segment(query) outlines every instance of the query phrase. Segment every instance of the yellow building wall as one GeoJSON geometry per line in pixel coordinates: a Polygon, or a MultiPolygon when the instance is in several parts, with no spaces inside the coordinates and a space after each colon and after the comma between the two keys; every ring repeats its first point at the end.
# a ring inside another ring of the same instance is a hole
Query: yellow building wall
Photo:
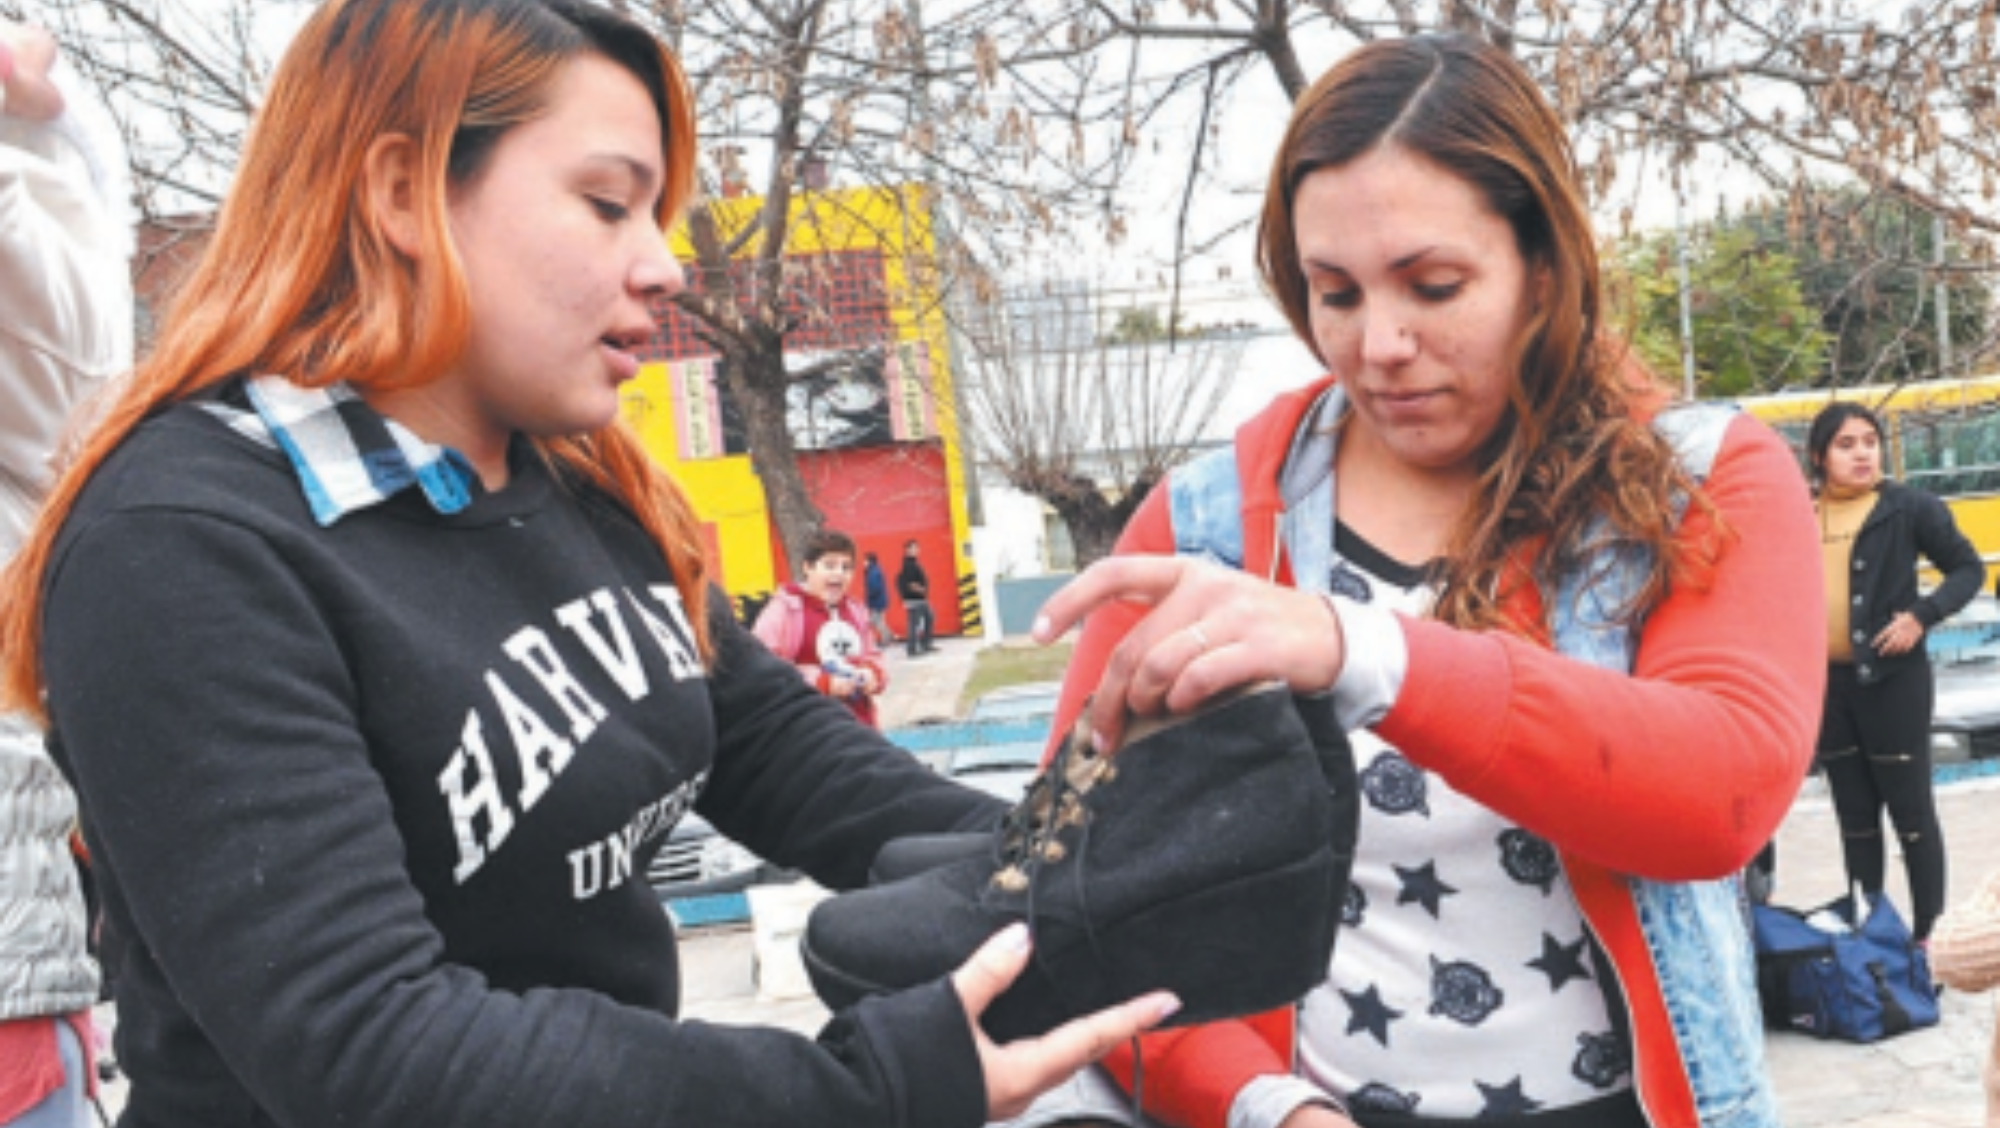
{"type": "Polygon", "coordinates": [[[731,595],[770,592],[777,584],[777,571],[771,556],[768,512],[764,491],[747,455],[685,461],[680,458],[666,364],[644,365],[638,375],[621,390],[624,413],[647,449],[689,496],[700,520],[713,526],[723,574],[718,579],[731,595]]]}
{"type": "MultiPolygon", "coordinates": [[[[968,635],[982,633],[971,547],[968,501],[945,315],[934,262],[936,246],[926,189],[914,186],[866,188],[797,193],[791,201],[787,256],[806,256],[824,252],[880,250],[893,341],[919,344],[928,354],[932,413],[943,448],[961,626],[968,635]]],[[[647,364],[623,392],[625,413],[649,451],[690,495],[700,519],[714,525],[726,589],[733,595],[768,593],[777,583],[766,498],[747,454],[688,461],[680,457],[666,363],[647,364]]],[[[716,217],[725,238],[754,221],[763,204],[762,198],[744,197],[716,203],[716,217]]],[[[669,246],[684,263],[694,260],[694,248],[684,222],[669,233],[669,246]]],[[[752,238],[737,254],[745,259],[761,249],[761,238],[752,238]]]]}

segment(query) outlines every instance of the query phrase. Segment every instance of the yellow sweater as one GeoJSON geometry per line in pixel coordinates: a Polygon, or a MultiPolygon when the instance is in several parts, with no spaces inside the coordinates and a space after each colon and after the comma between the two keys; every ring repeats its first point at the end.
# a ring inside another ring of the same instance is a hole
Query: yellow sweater
{"type": "Polygon", "coordinates": [[[1855,539],[1878,500],[1879,494],[1872,489],[1844,495],[1829,486],[1822,491],[1816,503],[1821,529],[1822,562],[1827,604],[1828,655],[1830,663],[1851,664],[1855,655],[1851,638],[1850,597],[1851,554],[1855,539]]]}

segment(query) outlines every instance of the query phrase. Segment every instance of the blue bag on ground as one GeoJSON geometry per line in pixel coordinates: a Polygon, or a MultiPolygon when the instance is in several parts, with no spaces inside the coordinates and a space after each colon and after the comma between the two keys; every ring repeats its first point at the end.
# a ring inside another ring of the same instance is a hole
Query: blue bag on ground
{"type": "Polygon", "coordinates": [[[1844,896],[1810,913],[1765,904],[1751,906],[1758,970],[1758,986],[1767,1026],[1801,1031],[1819,1037],[1867,1043],[1938,1023],[1940,1013],[1927,959],[1886,895],[1869,894],[1867,918],[1856,927],[1856,900],[1844,896]],[[1807,920],[1831,924],[1835,930],[1821,929],[1807,920]]]}

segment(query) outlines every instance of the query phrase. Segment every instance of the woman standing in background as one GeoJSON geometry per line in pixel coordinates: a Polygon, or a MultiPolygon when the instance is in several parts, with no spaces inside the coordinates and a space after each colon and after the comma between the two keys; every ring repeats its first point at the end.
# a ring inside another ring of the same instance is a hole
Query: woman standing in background
{"type": "Polygon", "coordinates": [[[1848,881],[1873,894],[1883,889],[1886,868],[1881,819],[1885,808],[1900,840],[1912,898],[1912,934],[1922,942],[1945,905],[1946,859],[1931,777],[1930,728],[1934,702],[1934,679],[1924,644],[1926,632],[1964,606],[1982,585],[1985,567],[1939,498],[1882,477],[1885,432],[1876,414],[1858,403],[1837,402],[1820,411],[1808,432],[1808,452],[1815,484],[1827,608],[1828,682],[1817,750],[1834,799],[1848,881]],[[1919,555],[1942,574],[1942,581],[1927,596],[1919,593],[1916,574],[1919,555]]]}

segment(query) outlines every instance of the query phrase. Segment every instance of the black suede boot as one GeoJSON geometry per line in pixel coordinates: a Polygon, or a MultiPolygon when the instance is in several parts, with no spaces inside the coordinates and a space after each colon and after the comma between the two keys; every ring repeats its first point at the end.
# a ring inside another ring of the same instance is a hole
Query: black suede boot
{"type": "Polygon", "coordinates": [[[1115,757],[1096,756],[1081,731],[1071,737],[999,830],[978,843],[959,838],[919,858],[936,866],[886,884],[833,898],[815,907],[801,942],[802,959],[821,999],[837,1010],[869,994],[897,991],[947,975],[1004,925],[1025,920],[1034,936],[1034,958],[1015,985],[990,1007],[982,1020],[989,1034],[1003,1041],[1042,1034],[1063,1022],[1157,989],[1172,990],[1184,1004],[1170,1024],[1182,1025],[1259,1012],[1291,1003],[1324,978],[1328,969],[1354,848],[1359,809],[1354,764],[1327,697],[1297,698],[1279,684],[1224,699],[1191,716],[1135,724],[1115,757]]]}
{"type": "Polygon", "coordinates": [[[963,831],[908,836],[887,842],[877,854],[868,871],[868,885],[874,886],[887,884],[967,859],[991,856],[996,844],[995,835],[990,832],[963,831]]]}

